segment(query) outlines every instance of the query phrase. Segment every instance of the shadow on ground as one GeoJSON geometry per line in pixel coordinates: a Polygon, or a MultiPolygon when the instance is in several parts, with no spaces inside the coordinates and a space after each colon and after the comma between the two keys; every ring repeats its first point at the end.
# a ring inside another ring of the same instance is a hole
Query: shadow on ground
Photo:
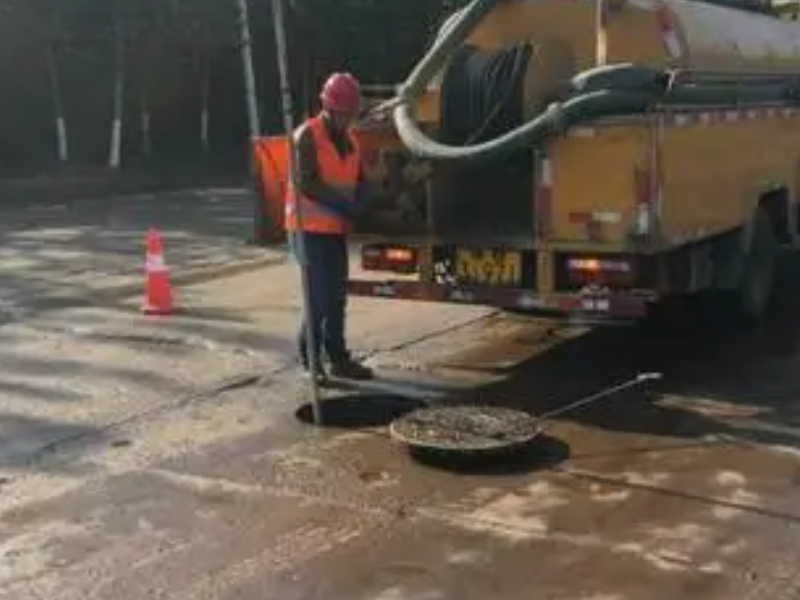
{"type": "Polygon", "coordinates": [[[152,227],[160,228],[165,234],[167,262],[174,267],[173,274],[179,275],[190,269],[227,266],[239,260],[263,256],[263,252],[247,244],[252,235],[253,193],[246,189],[215,189],[105,198],[60,204],[28,204],[0,207],[0,307],[17,306],[27,316],[97,301],[97,284],[110,278],[142,274],[146,231],[152,227]]]}
{"type": "MultiPolygon", "coordinates": [[[[349,428],[377,427],[386,425],[412,411],[427,406],[422,401],[391,395],[364,394],[366,395],[344,395],[327,399],[321,404],[322,411],[323,427],[349,428]]],[[[297,410],[296,417],[305,424],[314,424],[314,416],[311,404],[305,404],[297,410]]]]}
{"type": "Polygon", "coordinates": [[[654,387],[626,392],[568,415],[563,419],[607,430],[697,439],[710,435],[729,434],[754,441],[800,447],[800,420],[800,370],[797,366],[800,335],[800,261],[794,258],[785,262],[768,317],[760,326],[752,328],[722,323],[699,310],[699,301],[683,314],[680,328],[654,328],[652,322],[629,328],[598,328],[581,337],[566,342],[514,369],[506,380],[473,390],[467,397],[454,400],[516,408],[535,414],[542,414],[635,377],[638,373],[655,371],[664,373],[665,379],[654,387]]]}
{"type": "MultiPolygon", "coordinates": [[[[92,447],[109,443],[109,439],[103,431],[95,426],[78,424],[39,418],[27,417],[15,414],[0,414],[0,468],[17,469],[41,469],[39,461],[70,442],[80,442],[90,446],[82,451],[87,451],[92,447]]],[[[57,470],[66,471],[72,468],[68,465],[60,465],[57,470]]]]}
{"type": "Polygon", "coordinates": [[[414,459],[427,466],[466,475],[501,476],[522,474],[551,469],[570,457],[570,446],[563,441],[548,435],[540,435],[534,440],[521,446],[498,452],[485,452],[473,453],[454,451],[436,451],[420,448],[410,448],[409,452],[414,459]]]}

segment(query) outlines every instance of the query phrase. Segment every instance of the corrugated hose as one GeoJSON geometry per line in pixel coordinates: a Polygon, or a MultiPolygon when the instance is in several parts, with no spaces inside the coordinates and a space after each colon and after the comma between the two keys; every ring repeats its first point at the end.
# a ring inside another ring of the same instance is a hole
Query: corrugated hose
{"type": "Polygon", "coordinates": [[[416,122],[413,108],[432,80],[444,67],[453,54],[463,45],[476,26],[496,5],[507,0],[475,0],[450,18],[432,47],[399,89],[398,98],[390,105],[394,110],[394,120],[400,137],[411,153],[419,158],[442,161],[492,161],[519,150],[539,145],[549,137],[561,133],[568,127],[596,118],[643,113],[658,105],[729,105],[798,102],[797,76],[789,76],[777,82],[737,81],[727,84],[697,80],[690,83],[673,84],[670,72],[627,64],[611,65],[590,70],[576,76],[572,81],[572,95],[561,102],[554,103],[533,119],[492,140],[462,146],[448,145],[430,138],[416,122]]]}

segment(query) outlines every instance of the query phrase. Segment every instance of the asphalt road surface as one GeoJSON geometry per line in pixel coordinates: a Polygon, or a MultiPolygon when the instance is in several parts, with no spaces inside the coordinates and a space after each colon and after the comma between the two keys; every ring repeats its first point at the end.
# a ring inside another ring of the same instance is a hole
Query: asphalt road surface
{"type": "Polygon", "coordinates": [[[682,317],[679,328],[593,328],[479,308],[360,299],[350,302],[349,329],[352,346],[378,370],[381,379],[367,388],[328,391],[329,426],[318,430],[297,417],[309,394],[293,362],[292,343],[300,306],[296,271],[281,248],[261,249],[245,246],[252,200],[245,191],[227,188],[0,210],[0,364],[0,598],[12,600],[273,599],[364,600],[515,599],[787,599],[800,597],[800,371],[797,296],[790,283],[782,288],[768,323],[752,332],[682,317]],[[666,380],[557,419],[544,437],[522,452],[479,460],[440,454],[414,455],[388,437],[387,420],[412,402],[490,404],[541,414],[644,372],[663,371],[666,380]],[[140,315],[144,232],[153,225],[164,229],[180,312],[164,319],[140,315]]]}

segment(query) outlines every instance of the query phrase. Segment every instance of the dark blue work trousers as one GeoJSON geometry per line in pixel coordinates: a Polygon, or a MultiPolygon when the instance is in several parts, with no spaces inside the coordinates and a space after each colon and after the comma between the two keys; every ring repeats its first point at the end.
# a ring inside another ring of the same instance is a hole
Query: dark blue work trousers
{"type": "MultiPolygon", "coordinates": [[[[319,363],[320,349],[323,348],[330,362],[335,363],[349,358],[345,340],[346,284],[349,272],[347,242],[345,235],[309,233],[304,234],[306,261],[298,260],[301,266],[307,263],[309,271],[311,313],[310,317],[313,328],[316,345],[314,351],[319,363]]],[[[304,314],[298,335],[298,350],[300,358],[304,365],[308,366],[306,320],[310,316],[304,314]]],[[[300,233],[293,233],[290,238],[292,249],[296,257],[300,257],[297,237],[300,233]]]]}

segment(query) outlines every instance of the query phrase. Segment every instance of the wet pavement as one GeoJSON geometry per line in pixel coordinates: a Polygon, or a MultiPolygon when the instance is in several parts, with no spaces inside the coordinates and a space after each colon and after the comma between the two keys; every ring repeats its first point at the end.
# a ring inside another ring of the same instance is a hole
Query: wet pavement
{"type": "Polygon", "coordinates": [[[56,202],[30,203],[10,203],[0,206],[0,322],[36,311],[86,304],[98,293],[117,298],[131,295],[141,289],[146,232],[153,226],[164,233],[166,259],[178,281],[193,281],[226,272],[260,267],[285,258],[282,249],[265,250],[245,243],[252,237],[253,193],[243,188],[219,188],[56,202]]]}
{"type": "MultiPolygon", "coordinates": [[[[299,304],[294,268],[277,254],[270,264],[180,284],[181,314],[163,320],[138,315],[138,294],[92,295],[82,304],[53,305],[41,311],[20,295],[21,315],[0,327],[4,372],[0,379],[0,599],[406,600],[539,598],[593,600],[700,598],[800,598],[800,432],[797,294],[784,289],[768,324],[749,332],[686,320],[684,332],[643,327],[598,329],[481,309],[360,299],[352,301],[349,326],[353,347],[380,371],[381,380],[366,390],[341,389],[328,392],[332,404],[351,411],[336,427],[312,428],[294,414],[309,399],[290,357],[299,304]],[[644,372],[662,371],[666,379],[655,386],[628,392],[559,419],[531,445],[518,452],[477,459],[442,453],[414,454],[389,438],[387,426],[399,393],[432,403],[481,403],[543,413],[644,372]]],[[[41,276],[42,286],[58,297],[66,280],[53,269],[41,276]]],[[[235,248],[233,232],[197,233],[222,240],[218,247],[235,248]]],[[[230,213],[244,215],[246,208],[232,204],[230,213]]],[[[240,261],[261,260],[273,250],[240,261]]]]}

